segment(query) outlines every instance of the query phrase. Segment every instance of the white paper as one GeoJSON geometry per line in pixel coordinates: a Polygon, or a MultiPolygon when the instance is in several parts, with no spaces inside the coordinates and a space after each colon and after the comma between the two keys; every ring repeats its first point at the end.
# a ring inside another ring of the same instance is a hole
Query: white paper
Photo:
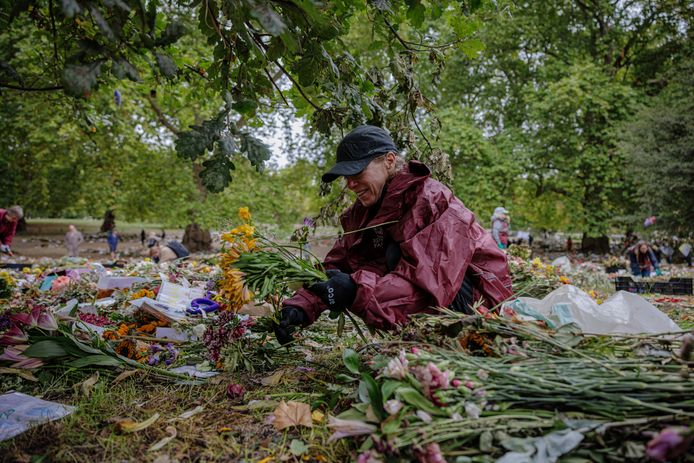
{"type": "Polygon", "coordinates": [[[40,399],[24,394],[16,392],[10,392],[0,396],[0,442],[9,439],[23,432],[32,427],[61,418],[73,412],[76,407],[61,404],[40,399]]]}
{"type": "Polygon", "coordinates": [[[148,280],[140,277],[126,277],[108,276],[104,275],[99,278],[97,285],[97,289],[119,289],[130,288],[133,284],[144,282],[148,280]]]}
{"type": "Polygon", "coordinates": [[[166,281],[163,281],[158,293],[156,300],[161,303],[184,310],[188,307],[193,299],[205,297],[205,289],[194,287],[187,287],[166,281]]]}

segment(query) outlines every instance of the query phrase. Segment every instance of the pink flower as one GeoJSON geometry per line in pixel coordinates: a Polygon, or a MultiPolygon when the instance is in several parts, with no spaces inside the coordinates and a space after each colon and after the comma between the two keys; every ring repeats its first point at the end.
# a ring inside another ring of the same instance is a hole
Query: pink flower
{"type": "Polygon", "coordinates": [[[382,461],[377,455],[375,452],[369,450],[360,454],[358,457],[357,463],[382,463],[382,461]]]}
{"type": "Polygon", "coordinates": [[[68,287],[72,280],[67,276],[60,276],[53,281],[51,285],[51,292],[58,293],[62,292],[68,287]]]}
{"type": "Polygon", "coordinates": [[[647,445],[646,452],[649,457],[657,461],[665,462],[676,458],[686,453],[694,438],[694,435],[691,430],[685,427],[669,427],[664,429],[653,438],[647,445]]]}
{"type": "Polygon", "coordinates": [[[411,349],[411,353],[414,355],[419,355],[420,352],[418,348],[414,346],[411,349]]]}
{"type": "Polygon", "coordinates": [[[449,370],[442,372],[433,362],[429,362],[426,367],[417,367],[413,369],[413,373],[417,379],[422,384],[425,394],[431,398],[433,397],[433,392],[440,389],[448,389],[450,386],[450,382],[453,377],[454,373],[449,370]]]}
{"type": "Polygon", "coordinates": [[[359,420],[349,420],[341,419],[331,416],[330,415],[328,425],[334,432],[327,441],[331,442],[344,437],[364,435],[373,433],[377,428],[376,426],[359,420]]]}
{"type": "Polygon", "coordinates": [[[394,379],[403,379],[407,376],[408,372],[408,368],[409,362],[405,356],[405,352],[401,351],[397,357],[392,358],[382,372],[382,376],[394,379]]]}
{"type": "Polygon", "coordinates": [[[12,345],[21,344],[28,341],[28,337],[20,328],[13,324],[9,329],[4,332],[2,336],[0,336],[0,345],[4,345],[7,346],[12,345]]]}
{"type": "Polygon", "coordinates": [[[44,363],[41,359],[35,358],[27,358],[15,363],[10,366],[11,368],[26,369],[31,369],[38,368],[44,365],[44,363]]]}
{"type": "Polygon", "coordinates": [[[473,381],[469,380],[468,380],[464,382],[464,386],[469,389],[471,390],[474,389],[475,386],[473,381]]]}
{"type": "Polygon", "coordinates": [[[458,379],[453,379],[451,382],[451,386],[452,386],[456,388],[460,387],[462,385],[462,381],[458,379]]]}
{"type": "Polygon", "coordinates": [[[235,399],[240,398],[242,399],[245,394],[245,388],[239,384],[233,383],[228,385],[226,392],[229,399],[235,399]]]}
{"type": "Polygon", "coordinates": [[[438,444],[436,443],[429,443],[423,451],[417,452],[417,461],[420,463],[446,463],[445,459],[438,444]]]}
{"type": "Polygon", "coordinates": [[[31,328],[38,326],[39,328],[51,331],[56,330],[58,327],[56,320],[50,312],[40,306],[34,306],[30,313],[19,313],[9,316],[10,319],[21,324],[31,328]]]}

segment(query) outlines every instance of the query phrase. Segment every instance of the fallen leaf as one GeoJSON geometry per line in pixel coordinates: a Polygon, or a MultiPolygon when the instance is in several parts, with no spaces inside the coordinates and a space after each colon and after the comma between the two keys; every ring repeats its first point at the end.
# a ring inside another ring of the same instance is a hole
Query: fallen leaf
{"type": "Polygon", "coordinates": [[[119,429],[124,432],[134,432],[142,430],[148,427],[156,421],[160,417],[159,413],[156,413],[148,419],[144,421],[140,422],[135,422],[130,419],[124,419],[117,422],[116,424],[119,429]]]}
{"type": "Polygon", "coordinates": [[[193,416],[204,411],[204,407],[202,406],[198,406],[194,408],[185,412],[184,412],[176,418],[173,419],[188,419],[193,416]]]}
{"type": "Polygon", "coordinates": [[[285,372],[285,370],[280,369],[273,373],[273,374],[261,379],[261,384],[267,386],[274,386],[278,385],[282,378],[285,372]]]}
{"type": "Polygon", "coordinates": [[[272,461],[272,457],[266,457],[256,462],[259,463],[270,463],[272,461]]]}
{"type": "Polygon", "coordinates": [[[306,452],[309,448],[307,444],[302,441],[297,439],[293,439],[290,445],[290,450],[292,454],[296,456],[300,456],[306,452]]]}
{"type": "Polygon", "coordinates": [[[88,397],[90,396],[95,384],[98,382],[99,377],[99,373],[97,370],[94,374],[84,381],[73,386],[77,389],[78,385],[82,392],[82,394],[88,397]]]}
{"type": "Polygon", "coordinates": [[[275,417],[273,424],[276,430],[280,430],[294,426],[301,426],[312,427],[311,410],[309,405],[304,403],[293,401],[286,402],[282,400],[273,413],[275,417]]]}
{"type": "Polygon", "coordinates": [[[142,370],[125,370],[116,377],[112,382],[112,384],[116,384],[126,379],[139,373],[142,370]]]}
{"type": "Polygon", "coordinates": [[[23,369],[11,368],[0,368],[0,374],[15,374],[27,380],[35,382],[39,380],[29,371],[23,369]]]}
{"type": "Polygon", "coordinates": [[[313,421],[313,422],[320,423],[324,420],[324,415],[320,410],[316,410],[312,412],[311,417],[313,421]]]}
{"type": "Polygon", "coordinates": [[[166,426],[166,432],[170,435],[163,438],[149,448],[148,451],[152,452],[157,451],[161,449],[177,436],[177,431],[175,427],[171,426],[166,426]]]}

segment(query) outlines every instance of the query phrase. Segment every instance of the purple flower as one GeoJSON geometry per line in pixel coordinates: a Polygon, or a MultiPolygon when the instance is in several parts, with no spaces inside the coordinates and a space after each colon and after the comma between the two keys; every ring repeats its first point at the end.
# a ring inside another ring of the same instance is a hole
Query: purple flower
{"type": "Polygon", "coordinates": [[[309,217],[305,217],[303,220],[303,225],[308,227],[312,227],[315,228],[316,224],[314,220],[313,219],[309,217]]]}
{"type": "Polygon", "coordinates": [[[20,328],[13,324],[11,327],[0,336],[0,345],[4,345],[6,346],[20,344],[24,343],[28,341],[28,337],[20,328]]]}
{"type": "Polygon", "coordinates": [[[676,458],[686,453],[693,440],[694,435],[690,429],[685,427],[669,427],[664,429],[654,437],[647,445],[646,452],[649,457],[657,461],[665,462],[676,458]]]}
{"type": "Polygon", "coordinates": [[[116,106],[120,106],[122,101],[121,93],[116,89],[114,92],[114,101],[116,105],[116,106]]]}

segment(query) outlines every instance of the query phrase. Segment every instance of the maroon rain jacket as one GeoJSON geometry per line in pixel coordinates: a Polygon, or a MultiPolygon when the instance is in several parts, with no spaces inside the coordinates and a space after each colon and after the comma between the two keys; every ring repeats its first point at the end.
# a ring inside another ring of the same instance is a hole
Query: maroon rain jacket
{"type": "MultiPolygon", "coordinates": [[[[356,298],[350,309],[372,327],[380,329],[394,329],[406,323],[408,315],[423,312],[433,312],[432,307],[446,307],[454,300],[467,271],[472,279],[474,301],[483,298],[485,306],[492,307],[512,295],[511,282],[505,253],[500,250],[490,234],[477,223],[473,214],[446,186],[430,177],[430,170],[419,161],[410,161],[406,168],[389,182],[380,204],[367,209],[358,201],[340,217],[345,233],[335,244],[324,261],[326,269],[337,269],[350,274],[357,286],[356,298]],[[385,257],[386,247],[393,241],[400,245],[401,258],[394,270],[388,274],[385,257]],[[365,231],[348,232],[374,226],[365,231]],[[392,221],[398,222],[379,226],[392,221]]],[[[301,289],[283,304],[304,309],[311,324],[327,307],[319,297],[306,289],[301,289]]]]}

